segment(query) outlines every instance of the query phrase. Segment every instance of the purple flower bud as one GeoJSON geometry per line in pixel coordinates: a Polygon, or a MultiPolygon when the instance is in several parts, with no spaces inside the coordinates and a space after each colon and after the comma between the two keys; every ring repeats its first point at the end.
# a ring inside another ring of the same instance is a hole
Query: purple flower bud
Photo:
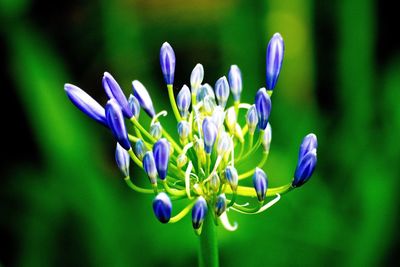
{"type": "Polygon", "coordinates": [[[136,97],[131,94],[129,97],[128,102],[129,108],[131,109],[133,116],[137,119],[139,118],[140,110],[140,104],[136,97]]]}
{"type": "Polygon", "coordinates": [[[280,72],[282,65],[284,54],[284,43],[282,38],[279,33],[275,33],[271,39],[268,45],[266,55],[266,82],[268,90],[272,90],[275,88],[280,72]]]}
{"type": "Polygon", "coordinates": [[[253,183],[257,196],[258,200],[261,202],[263,202],[265,198],[268,185],[268,182],[267,177],[264,171],[261,169],[257,167],[253,176],[253,183]]]}
{"type": "Polygon", "coordinates": [[[162,46],[160,50],[160,62],[162,71],[164,78],[165,81],[167,85],[172,85],[174,81],[175,66],[176,62],[175,54],[172,48],[169,43],[165,42],[162,46]]]}
{"type": "Polygon", "coordinates": [[[263,130],[266,128],[271,110],[271,100],[265,88],[262,88],[258,90],[258,91],[255,98],[255,104],[258,116],[259,122],[258,120],[258,125],[261,130],[263,130]]]}
{"type": "Polygon", "coordinates": [[[106,118],[109,126],[114,136],[118,142],[124,149],[129,150],[131,147],[128,137],[123,115],[120,107],[115,99],[110,99],[107,103],[105,108],[106,118]]]}
{"type": "Polygon", "coordinates": [[[317,160],[317,158],[316,149],[314,149],[310,151],[300,159],[296,168],[293,181],[292,184],[293,187],[299,187],[307,182],[312,175],[316,166],[317,160]]]}
{"type": "Polygon", "coordinates": [[[105,91],[109,98],[110,99],[114,98],[120,106],[124,115],[128,118],[131,118],[133,115],[132,111],[129,106],[127,99],[118,83],[116,81],[110,73],[106,72],[105,71],[102,81],[105,91]]]}
{"type": "Polygon", "coordinates": [[[190,77],[190,82],[191,86],[193,89],[197,89],[201,84],[203,80],[204,76],[204,69],[202,65],[203,64],[197,64],[193,70],[190,77]]]}
{"type": "Polygon", "coordinates": [[[138,140],[135,144],[134,151],[136,156],[141,160],[143,159],[143,157],[147,150],[143,141],[143,140],[139,139],[141,140],[138,140]]]}
{"type": "Polygon", "coordinates": [[[207,117],[203,120],[202,127],[204,138],[205,150],[207,154],[211,154],[213,147],[214,143],[215,143],[218,131],[216,126],[212,120],[211,118],[207,117]]]}
{"type": "Polygon", "coordinates": [[[180,115],[184,118],[186,118],[188,114],[188,112],[191,102],[191,94],[189,89],[185,84],[180,91],[177,96],[177,106],[180,112],[180,115]]]}
{"type": "Polygon", "coordinates": [[[153,147],[153,152],[156,168],[159,176],[161,180],[165,179],[167,175],[169,158],[170,154],[170,146],[168,142],[165,138],[162,138],[155,143],[153,147]]]}
{"type": "Polygon", "coordinates": [[[194,229],[196,230],[200,228],[207,214],[208,209],[206,200],[201,196],[199,196],[192,210],[192,224],[194,229]]]}
{"type": "Polygon", "coordinates": [[[241,72],[237,65],[232,65],[230,68],[228,76],[230,88],[235,102],[238,101],[240,101],[241,91],[242,93],[242,77],[241,72]]]}
{"type": "Polygon", "coordinates": [[[129,177],[129,171],[130,157],[128,152],[117,143],[116,148],[115,154],[115,158],[117,165],[121,171],[125,176],[125,177],[129,177]]]}
{"type": "Polygon", "coordinates": [[[157,171],[154,158],[153,153],[152,151],[147,151],[143,157],[143,166],[144,170],[148,176],[151,183],[152,184],[156,184],[157,182],[157,171]]]}
{"type": "Polygon", "coordinates": [[[258,123],[258,116],[257,111],[255,105],[252,105],[248,110],[246,117],[246,121],[248,126],[249,132],[250,134],[254,134],[256,128],[258,123]]]}
{"type": "Polygon", "coordinates": [[[238,184],[238,174],[236,168],[232,166],[227,166],[225,170],[225,176],[232,190],[232,191],[236,191],[238,184]]]}
{"type": "Polygon", "coordinates": [[[219,78],[216,83],[215,86],[215,94],[219,104],[221,107],[225,108],[229,95],[229,85],[226,77],[224,76],[220,78],[219,78]]]}
{"type": "Polygon", "coordinates": [[[168,223],[171,217],[172,208],[172,204],[170,199],[166,193],[162,192],[160,192],[153,201],[153,209],[154,213],[158,220],[162,223],[168,223]]]}
{"type": "Polygon", "coordinates": [[[132,82],[134,96],[136,97],[141,106],[150,117],[154,117],[155,113],[155,112],[151,98],[148,92],[144,86],[140,81],[136,80],[132,82]]]}
{"type": "Polygon", "coordinates": [[[84,91],[78,87],[71,84],[65,84],[64,88],[66,93],[68,97],[74,105],[88,116],[107,127],[108,127],[107,121],[105,115],[105,111],[103,107],[96,101],[84,91]]]}
{"type": "Polygon", "coordinates": [[[311,133],[304,137],[300,146],[299,153],[299,161],[309,152],[315,149],[317,149],[318,145],[317,138],[315,134],[311,133]]]}
{"type": "Polygon", "coordinates": [[[215,213],[218,218],[223,212],[225,212],[227,205],[226,198],[225,194],[219,194],[215,202],[215,213]]]}

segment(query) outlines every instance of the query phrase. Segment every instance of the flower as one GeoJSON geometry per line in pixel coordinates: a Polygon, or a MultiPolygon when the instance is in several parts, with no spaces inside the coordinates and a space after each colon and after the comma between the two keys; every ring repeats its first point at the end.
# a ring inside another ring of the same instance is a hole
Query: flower
{"type": "Polygon", "coordinates": [[[231,231],[237,229],[228,221],[228,214],[233,211],[248,214],[256,214],[264,211],[276,203],[280,199],[280,195],[302,186],[308,181],[314,172],[317,160],[317,138],[315,134],[309,134],[303,139],[299,149],[298,160],[293,177],[285,184],[269,189],[265,166],[271,145],[272,131],[269,121],[272,106],[271,96],[280,72],[283,56],[283,41],[280,35],[276,33],[270,41],[267,51],[267,87],[257,90],[254,103],[241,103],[242,85],[242,76],[238,65],[231,65],[227,79],[224,75],[216,81],[214,88],[204,81],[204,67],[197,63],[190,76],[190,87],[184,85],[175,98],[173,88],[176,58],[171,46],[167,43],[163,44],[160,51],[160,63],[165,82],[167,83],[168,95],[177,124],[172,132],[162,117],[168,115],[165,109],[156,114],[149,92],[139,80],[132,81],[133,93],[127,101],[121,88],[112,76],[106,72],[103,77],[103,85],[109,100],[104,108],[80,88],[70,84],[65,84],[65,90],[72,103],[90,117],[108,127],[117,141],[115,156],[116,162],[130,188],[140,193],[154,194],[153,209],[156,218],[162,223],[175,223],[192,211],[192,224],[196,234],[201,234],[204,220],[221,225],[231,231]],[[139,186],[129,176],[130,159],[147,174],[151,185],[139,186]],[[186,198],[187,205],[172,218],[172,202],[186,198]],[[151,118],[139,118],[140,109],[144,110],[151,118]],[[252,201],[247,202],[245,198],[258,199],[258,202],[252,201]],[[162,183],[157,183],[158,176],[162,183]],[[230,91],[233,98],[230,102],[230,91]]]}
{"type": "Polygon", "coordinates": [[[110,99],[107,103],[105,109],[107,122],[114,136],[118,142],[124,149],[128,150],[132,147],[129,141],[127,132],[123,116],[122,111],[120,107],[115,99],[110,99]]]}
{"type": "Polygon", "coordinates": [[[269,117],[271,110],[271,100],[265,88],[262,88],[258,90],[258,91],[255,98],[255,106],[257,111],[258,119],[258,125],[261,130],[265,130],[266,126],[267,126],[269,117]]]}
{"type": "Polygon", "coordinates": [[[253,183],[257,196],[258,200],[261,202],[263,202],[265,198],[265,196],[267,189],[268,184],[267,179],[267,177],[264,171],[261,169],[257,167],[253,176],[253,183]]]}
{"type": "Polygon", "coordinates": [[[113,78],[111,74],[107,72],[105,72],[103,78],[103,86],[107,95],[109,99],[113,99],[113,97],[120,106],[123,113],[127,118],[131,118],[133,115],[132,111],[128,103],[128,101],[121,88],[114,78],[113,78]]]}
{"type": "Polygon", "coordinates": [[[206,200],[201,196],[199,196],[192,210],[192,222],[193,228],[197,230],[198,229],[201,227],[207,213],[208,209],[206,200]]]}
{"type": "Polygon", "coordinates": [[[129,171],[130,157],[128,152],[118,143],[117,142],[115,154],[115,158],[117,165],[125,177],[129,177],[129,171]]]}
{"type": "Polygon", "coordinates": [[[154,117],[155,113],[155,112],[151,98],[147,90],[141,82],[137,80],[136,80],[132,82],[133,91],[134,95],[137,99],[140,104],[140,105],[150,117],[154,117]]]}
{"type": "Polygon", "coordinates": [[[161,180],[164,180],[166,177],[168,169],[169,156],[170,150],[170,146],[168,142],[165,138],[162,138],[155,143],[153,147],[153,152],[155,163],[156,168],[159,176],[161,180]]]}
{"type": "Polygon", "coordinates": [[[84,91],[78,87],[74,85],[70,84],[65,84],[64,88],[66,93],[68,97],[74,105],[88,116],[104,125],[108,127],[107,121],[105,115],[105,111],[103,107],[84,91]]]}
{"type": "Polygon", "coordinates": [[[282,65],[284,54],[284,44],[283,39],[279,33],[275,33],[271,39],[268,45],[266,55],[266,82],[268,90],[272,91],[275,87],[279,76],[282,65]]]}
{"type": "Polygon", "coordinates": [[[162,71],[165,81],[167,85],[172,85],[174,81],[175,65],[176,61],[175,56],[175,54],[172,48],[169,43],[165,42],[162,46],[160,50],[160,63],[162,71]]]}
{"type": "Polygon", "coordinates": [[[234,101],[240,101],[241,94],[242,90],[242,79],[241,72],[238,66],[236,65],[232,65],[230,68],[229,73],[228,75],[230,88],[234,99],[234,101]]]}
{"type": "Polygon", "coordinates": [[[171,217],[172,207],[172,203],[170,199],[166,193],[162,192],[160,192],[153,201],[153,210],[156,217],[161,223],[168,223],[171,217]]]}
{"type": "Polygon", "coordinates": [[[307,182],[310,178],[314,171],[317,161],[317,139],[315,135],[311,133],[305,136],[300,147],[297,167],[296,168],[292,185],[294,187],[299,187],[307,182]]]}

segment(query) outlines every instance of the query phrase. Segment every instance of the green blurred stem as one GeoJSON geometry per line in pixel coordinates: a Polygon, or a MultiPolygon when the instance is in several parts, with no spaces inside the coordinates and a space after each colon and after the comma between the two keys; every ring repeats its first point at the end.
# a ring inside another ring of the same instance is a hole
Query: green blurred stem
{"type": "Polygon", "coordinates": [[[213,217],[211,213],[213,209],[209,209],[208,213],[203,224],[202,229],[201,235],[199,237],[200,244],[199,249],[199,267],[215,267],[219,266],[218,253],[218,249],[217,236],[216,227],[213,221],[213,217]]]}

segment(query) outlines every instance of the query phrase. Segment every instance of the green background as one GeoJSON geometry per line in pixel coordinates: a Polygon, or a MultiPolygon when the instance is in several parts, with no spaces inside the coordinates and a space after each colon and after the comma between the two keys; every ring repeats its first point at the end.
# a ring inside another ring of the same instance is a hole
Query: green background
{"type": "MultiPolygon", "coordinates": [[[[248,216],[231,212],[231,220],[239,223],[239,229],[232,233],[218,228],[221,266],[378,266],[394,264],[399,246],[399,197],[395,189],[399,187],[400,133],[400,60],[393,8],[371,0],[331,1],[294,0],[266,1],[225,0],[221,1],[147,0],[89,1],[54,1],[0,0],[2,103],[2,158],[0,188],[0,265],[9,266],[192,266],[197,264],[197,239],[192,229],[189,216],[177,224],[163,225],[156,220],[151,209],[151,197],[132,192],[125,185],[113,159],[115,142],[108,131],[79,112],[68,100],[63,89],[64,82],[73,83],[83,88],[103,104],[107,101],[101,85],[102,72],[110,71],[128,94],[132,80],[138,79],[144,83],[152,95],[157,110],[166,109],[170,111],[158,61],[159,48],[165,40],[173,46],[177,57],[176,90],[188,81],[192,69],[198,61],[204,65],[206,82],[214,84],[217,78],[227,74],[230,64],[237,64],[242,70],[244,85],[242,100],[252,102],[256,91],[265,84],[265,50],[272,33],[280,32],[285,40],[285,57],[280,78],[273,97],[273,109],[270,120],[274,132],[270,158],[266,166],[271,186],[290,182],[297,159],[298,147],[303,136],[312,131],[319,137],[318,166],[312,179],[302,188],[284,196],[278,204],[263,214],[248,216]]],[[[132,167],[135,179],[147,181],[138,168],[132,167]]],[[[175,131],[171,113],[169,131],[175,131]]]]}

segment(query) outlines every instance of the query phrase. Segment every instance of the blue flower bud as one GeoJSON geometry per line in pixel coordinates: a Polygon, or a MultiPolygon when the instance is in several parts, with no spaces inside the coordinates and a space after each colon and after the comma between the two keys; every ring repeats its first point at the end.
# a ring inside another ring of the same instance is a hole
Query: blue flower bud
{"type": "Polygon", "coordinates": [[[215,213],[218,218],[222,213],[224,213],[227,207],[226,197],[225,194],[219,194],[217,198],[215,204],[215,213]]]}
{"type": "Polygon", "coordinates": [[[172,48],[169,43],[165,42],[162,46],[160,50],[160,62],[162,71],[164,78],[165,81],[167,85],[172,85],[174,81],[175,66],[176,62],[175,54],[172,48]]]}
{"type": "Polygon", "coordinates": [[[300,146],[299,153],[299,161],[309,152],[315,149],[317,149],[318,145],[317,138],[315,134],[311,133],[304,137],[300,146]]]}
{"type": "Polygon", "coordinates": [[[230,68],[228,76],[230,88],[235,102],[238,101],[240,101],[240,98],[242,90],[242,79],[241,72],[237,65],[232,65],[230,68]]]}
{"type": "Polygon", "coordinates": [[[197,89],[201,84],[203,80],[204,76],[204,69],[202,65],[203,64],[197,64],[193,70],[190,77],[190,82],[192,89],[197,89]]]}
{"type": "Polygon", "coordinates": [[[131,94],[129,97],[128,102],[129,108],[131,109],[133,116],[137,119],[139,118],[140,110],[140,104],[136,97],[131,94]]]}
{"type": "Polygon", "coordinates": [[[181,141],[183,143],[185,143],[189,136],[191,131],[190,126],[190,124],[186,121],[180,121],[177,126],[178,133],[181,141]]]}
{"type": "Polygon", "coordinates": [[[224,76],[220,78],[219,78],[216,83],[215,86],[215,94],[219,104],[221,107],[225,108],[229,95],[230,90],[229,89],[229,85],[226,77],[224,76]]]}
{"type": "Polygon", "coordinates": [[[78,87],[71,84],[65,84],[64,88],[66,93],[68,97],[74,105],[88,116],[96,121],[101,123],[105,126],[108,127],[104,108],[96,101],[84,91],[78,87]]]}
{"type": "Polygon", "coordinates": [[[313,173],[317,162],[317,158],[316,149],[312,149],[314,150],[310,151],[300,159],[296,168],[293,181],[292,184],[293,187],[299,187],[307,182],[313,173]]]}
{"type": "Polygon", "coordinates": [[[180,91],[177,96],[177,106],[180,112],[180,115],[184,118],[186,118],[188,114],[188,112],[191,102],[191,94],[189,89],[185,84],[180,91]]]}
{"type": "Polygon", "coordinates": [[[154,117],[155,113],[155,112],[151,98],[148,92],[144,86],[140,81],[136,80],[132,82],[133,91],[134,95],[137,99],[141,106],[150,117],[154,117]]]}
{"type": "Polygon", "coordinates": [[[154,122],[156,123],[151,124],[150,129],[150,134],[157,140],[161,138],[162,134],[162,127],[160,123],[158,122],[154,122]]]}
{"type": "Polygon", "coordinates": [[[204,138],[205,151],[207,154],[211,154],[214,144],[215,143],[218,131],[216,126],[212,120],[208,117],[207,117],[203,120],[202,127],[204,138]]]}
{"type": "Polygon", "coordinates": [[[118,142],[124,149],[129,150],[131,147],[128,137],[123,115],[120,107],[115,99],[110,99],[107,103],[105,109],[106,116],[107,122],[114,136],[118,142]]]}
{"type": "Polygon", "coordinates": [[[255,105],[252,105],[248,110],[246,116],[246,120],[248,127],[249,132],[250,134],[254,134],[256,128],[258,123],[258,116],[257,111],[255,105]]]}
{"type": "Polygon", "coordinates": [[[118,167],[124,175],[125,177],[129,177],[129,173],[130,157],[128,152],[117,143],[116,148],[115,155],[115,159],[118,167]]]}
{"type": "Polygon", "coordinates": [[[110,73],[106,72],[105,71],[102,81],[103,86],[107,95],[110,99],[114,98],[120,106],[122,110],[124,116],[128,117],[126,118],[131,118],[133,115],[132,111],[129,106],[126,97],[121,88],[117,82],[110,73]]]}
{"type": "Polygon", "coordinates": [[[157,182],[157,170],[156,168],[154,156],[152,151],[147,151],[143,157],[143,166],[144,170],[148,176],[151,183],[152,184],[156,184],[157,182]]]}
{"type": "Polygon", "coordinates": [[[255,98],[255,104],[258,116],[259,122],[258,120],[258,125],[261,130],[263,130],[266,128],[271,110],[271,100],[265,88],[262,88],[258,90],[258,91],[255,98]]]}
{"type": "Polygon", "coordinates": [[[168,166],[170,153],[170,146],[168,142],[165,138],[162,138],[155,143],[153,147],[153,152],[156,168],[159,176],[162,181],[166,178],[168,170],[168,166]]]}
{"type": "Polygon", "coordinates": [[[270,123],[268,123],[266,129],[265,129],[262,141],[263,147],[265,152],[269,152],[270,148],[270,146],[272,138],[272,131],[270,123]]]}
{"type": "Polygon", "coordinates": [[[232,191],[236,191],[238,184],[238,174],[236,168],[232,166],[227,166],[225,170],[225,176],[232,190],[232,191]]]}
{"type": "Polygon", "coordinates": [[[172,203],[170,199],[166,193],[162,192],[160,192],[153,201],[153,209],[154,213],[158,220],[162,223],[168,223],[171,217],[172,209],[172,203]]]}
{"type": "Polygon", "coordinates": [[[192,210],[192,222],[193,228],[197,230],[198,229],[201,227],[204,220],[207,214],[208,209],[206,200],[201,196],[199,196],[192,210]]]}
{"type": "Polygon", "coordinates": [[[279,33],[275,33],[271,39],[268,45],[266,55],[266,82],[268,90],[272,90],[275,88],[280,72],[282,65],[284,54],[284,43],[282,38],[279,33]]]}
{"type": "Polygon", "coordinates": [[[265,198],[267,189],[268,187],[268,182],[267,177],[264,171],[258,167],[257,166],[254,174],[253,177],[253,183],[257,196],[257,197],[260,202],[263,202],[265,198]]]}
{"type": "Polygon", "coordinates": [[[143,141],[143,140],[139,139],[141,140],[138,140],[135,144],[134,151],[136,156],[141,160],[143,159],[143,157],[147,150],[143,141]]]}

